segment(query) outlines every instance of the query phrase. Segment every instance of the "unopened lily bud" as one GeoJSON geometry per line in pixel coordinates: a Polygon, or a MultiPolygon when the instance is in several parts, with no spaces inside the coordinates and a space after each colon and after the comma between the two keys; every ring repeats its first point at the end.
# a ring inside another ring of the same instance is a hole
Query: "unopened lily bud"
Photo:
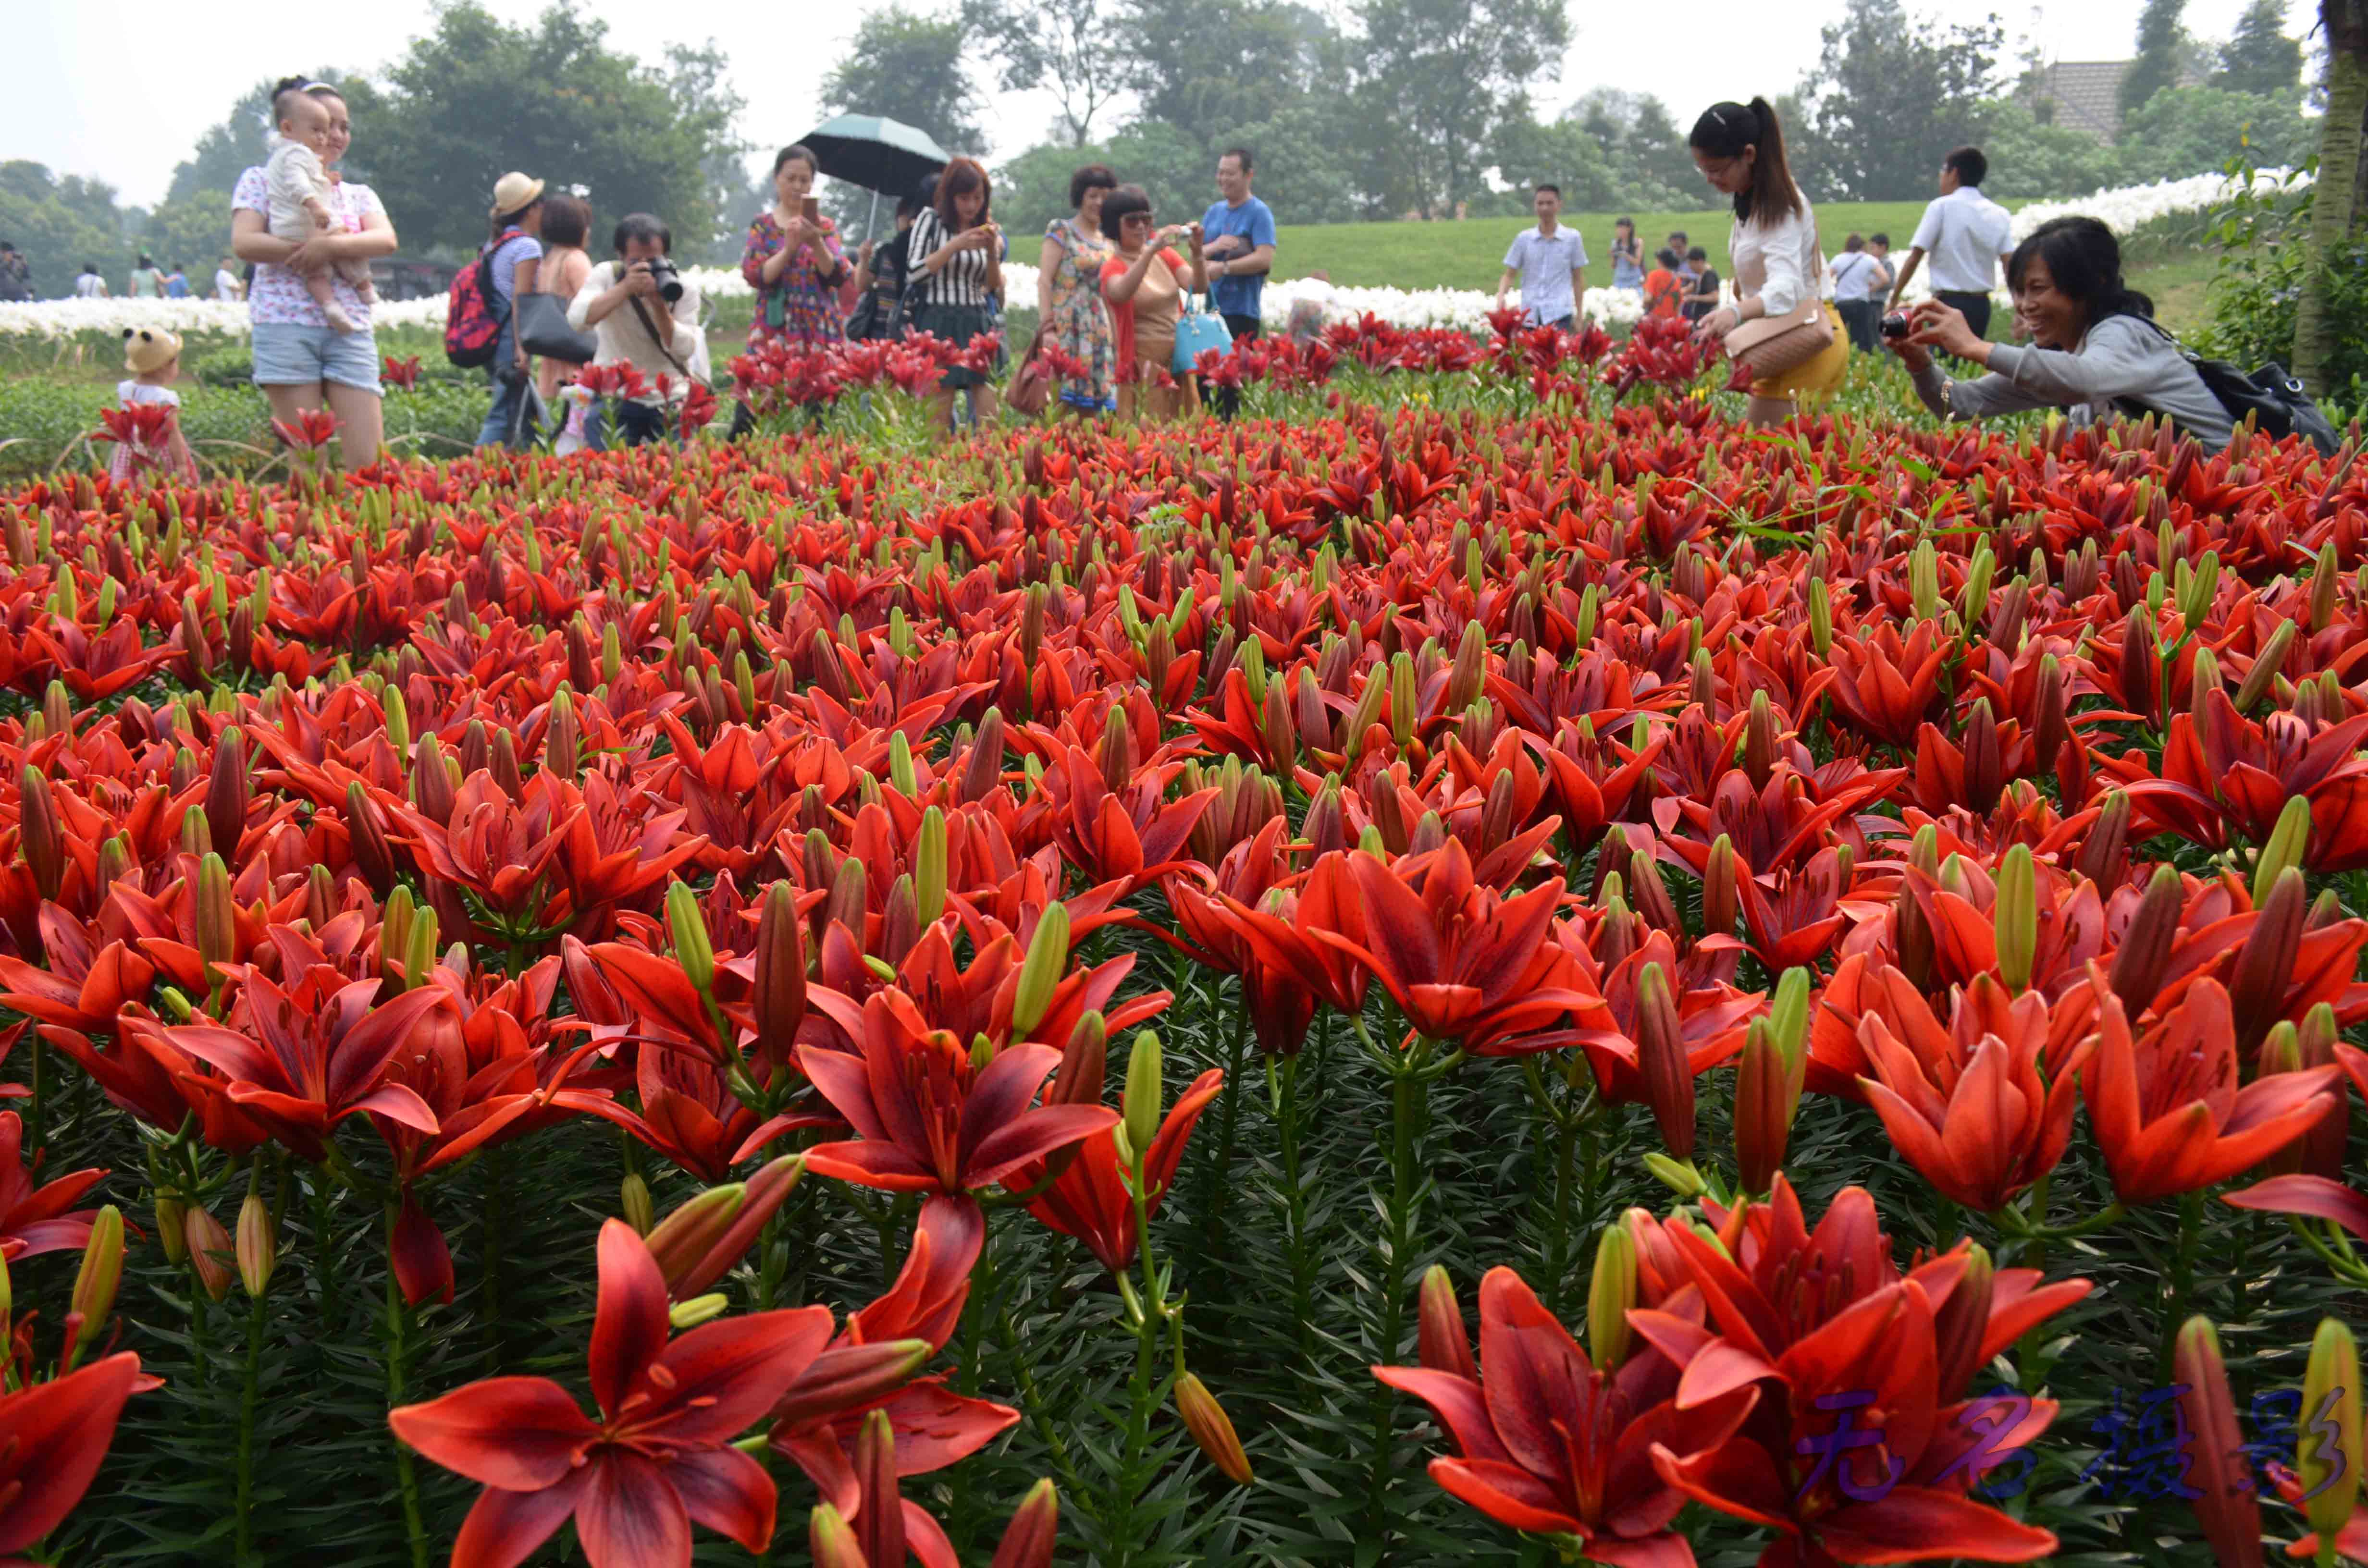
{"type": "Polygon", "coordinates": [[[213,967],[232,962],[234,948],[235,915],[227,869],[219,854],[209,853],[199,864],[194,917],[199,956],[209,981],[214,981],[213,967]]]}
{"type": "Polygon", "coordinates": [[[2133,916],[2108,977],[2111,987],[2133,1020],[2152,1004],[2159,991],[2184,905],[2185,891],[2177,871],[2169,865],[2158,866],[2133,916]]]}
{"type": "Polygon", "coordinates": [[[1163,1051],[1156,1030],[1140,1030],[1132,1046],[1121,1103],[1124,1120],[1133,1148],[1147,1156],[1156,1136],[1163,1109],[1163,1051]]]}
{"type": "Polygon", "coordinates": [[[2258,854],[2249,888],[2256,908],[2265,903],[2285,869],[2301,866],[2312,827],[2309,799],[2298,793],[2289,798],[2258,854]]]}
{"type": "Polygon", "coordinates": [[[2254,661],[2238,690],[2235,702],[2238,712],[2249,712],[2267,697],[2295,639],[2296,628],[2294,621],[2285,620],[2279,624],[2254,661]]]}
{"type": "Polygon", "coordinates": [[[1727,936],[1733,933],[1738,911],[1737,858],[1728,835],[1722,834],[1713,844],[1703,872],[1702,903],[1704,936],[1727,936]]]}
{"type": "Polygon", "coordinates": [[[2331,621],[2337,608],[2340,572],[2340,562],[2333,540],[2329,540],[2321,549],[2312,574],[2310,599],[2310,631],[2314,635],[2325,630],[2331,621]]]}
{"type": "Polygon", "coordinates": [[[434,907],[423,907],[416,913],[409,931],[404,957],[404,971],[411,986],[425,983],[436,960],[438,937],[438,916],[434,907]]]}
{"type": "Polygon", "coordinates": [[[786,881],[777,881],[768,888],[756,937],[756,962],[752,983],[757,1046],[769,1059],[786,1062],[807,1008],[806,972],[801,925],[796,913],[794,891],[786,881]]]}
{"type": "Polygon", "coordinates": [[[1461,712],[1477,699],[1482,690],[1486,672],[1487,640],[1486,631],[1479,619],[1467,620],[1452,669],[1446,693],[1446,704],[1450,711],[1461,712]]]}
{"type": "Polygon", "coordinates": [[[1745,733],[1743,768],[1754,788],[1764,788],[1771,775],[1776,759],[1779,739],[1771,705],[1764,689],[1753,691],[1745,733]]]}
{"type": "Polygon", "coordinates": [[[1443,1266],[1434,1264],[1426,1270],[1418,1292],[1418,1359],[1424,1368],[1477,1381],[1478,1375],[1467,1331],[1451,1277],[1443,1266]]]}
{"type": "MultiPolygon", "coordinates": [[[[868,875],[863,861],[851,854],[838,862],[829,880],[830,891],[823,906],[823,926],[837,924],[856,938],[859,949],[864,945],[868,900],[868,875]]],[[[811,845],[818,835],[809,835],[811,845]]]]}
{"type": "Polygon", "coordinates": [[[1064,904],[1055,901],[1045,907],[1032,934],[1019,977],[1012,1005],[1011,1025],[1013,1039],[1024,1039],[1044,1017],[1067,966],[1070,920],[1064,904]]]}
{"type": "Polygon", "coordinates": [[[1651,851],[1638,848],[1632,852],[1629,863],[1631,886],[1630,896],[1633,906],[1654,929],[1675,934],[1681,931],[1681,924],[1676,905],[1651,851]]]}
{"type": "Polygon", "coordinates": [[[2115,877],[2127,840],[2131,811],[2130,800],[2125,790],[2109,790],[2100,808],[2100,814],[2090,825],[2075,859],[2073,869],[2088,880],[2104,888],[2109,877],[2115,877]]]}
{"type": "MultiPolygon", "coordinates": [[[[102,1206],[94,1219],[70,1298],[70,1315],[79,1321],[80,1330],[69,1369],[85,1341],[99,1337],[115,1303],[121,1277],[125,1249],[123,1220],[116,1205],[102,1206]]],[[[0,1305],[0,1324],[7,1322],[7,1308],[0,1305]]]]}
{"type": "Polygon", "coordinates": [[[677,881],[668,886],[666,905],[670,939],[677,960],[693,987],[702,994],[712,992],[714,974],[714,957],[712,943],[695,895],[687,884],[677,881]]]}
{"type": "Polygon", "coordinates": [[[1914,614],[1918,620],[1937,619],[1940,610],[1937,552],[1931,541],[1928,539],[1919,542],[1910,554],[1908,562],[1911,602],[1914,614]]]}
{"type": "Polygon", "coordinates": [[[445,754],[435,733],[422,733],[415,747],[409,781],[413,801],[420,814],[438,824],[449,824],[455,806],[456,792],[445,754]]]}
{"type": "Polygon", "coordinates": [[[916,915],[923,928],[935,925],[944,913],[946,903],[948,841],[944,812],[933,804],[923,812],[916,835],[914,858],[916,915]]]}
{"type": "Polygon", "coordinates": [[[1048,1478],[1038,1480],[1014,1514],[999,1541],[989,1568],[1052,1568],[1058,1530],[1058,1495],[1052,1481],[1048,1478]]]}
{"type": "Polygon", "coordinates": [[[1198,1447],[1235,1483],[1247,1485],[1254,1480],[1249,1461],[1227,1414],[1196,1374],[1186,1372],[1176,1381],[1175,1393],[1178,1413],[1198,1447]]]}
{"type": "Polygon", "coordinates": [[[277,1263],[277,1240],[269,1205],[258,1192],[250,1192],[243,1202],[237,1222],[234,1253],[240,1279],[250,1299],[264,1295],[277,1263]]]}
{"type": "Polygon", "coordinates": [[[1607,1224],[1600,1233],[1588,1298],[1588,1350],[1595,1368],[1608,1374],[1625,1364],[1633,1336],[1626,1314],[1638,1301],[1638,1271],[1635,1242],[1626,1224],[1607,1224]]]}
{"type": "Polygon", "coordinates": [[[39,768],[28,763],[21,775],[20,845],[37,890],[42,899],[56,900],[62,887],[66,862],[63,829],[47,778],[39,768]]]}
{"type": "Polygon", "coordinates": [[[1745,1192],[1768,1192],[1786,1156],[1795,1099],[1792,1093],[1787,1064],[1765,1019],[1753,1019],[1739,1055],[1733,1117],[1734,1134],[1739,1178],[1745,1192]]]}
{"type": "Polygon", "coordinates": [[[844,1516],[831,1504],[824,1501],[811,1511],[809,1522],[809,1554],[815,1568],[871,1568],[868,1556],[844,1516]]]}
{"type": "Polygon", "coordinates": [[[191,1205],[184,1216],[184,1234],[189,1260],[199,1283],[212,1300],[222,1301],[235,1278],[235,1246],[228,1231],[202,1206],[191,1205]]]}
{"type": "Polygon", "coordinates": [[[1767,1019],[1771,1040],[1781,1052],[1790,1074],[1797,1079],[1804,1059],[1810,1015],[1810,972],[1806,968],[1797,967],[1786,970],[1779,979],[1767,1019]]]}
{"type": "Polygon", "coordinates": [[[1043,1102],[1048,1105],[1099,1105],[1105,1084],[1107,1051],[1105,1020],[1099,1010],[1085,1013],[1072,1032],[1043,1102]]]}
{"type": "Polygon", "coordinates": [[[240,731],[234,726],[224,729],[217,742],[204,810],[211,843],[227,856],[236,856],[250,798],[244,741],[240,731]]]}
{"type": "Polygon", "coordinates": [[[2291,866],[2282,872],[2259,910],[2252,928],[2238,949],[2228,983],[2228,994],[2239,1052],[2249,1052],[2259,1045],[2280,1013],[2304,930],[2308,909],[2308,895],[2302,871],[2291,866]]]}
{"type": "Polygon", "coordinates": [[[576,778],[581,756],[581,739],[577,724],[573,696],[566,687],[563,686],[554,692],[549,706],[548,721],[543,740],[543,766],[545,769],[571,781],[576,778]]]}
{"type": "Polygon", "coordinates": [[[131,872],[131,858],[129,836],[123,834],[119,834],[104,841],[100,847],[97,859],[97,875],[99,887],[103,890],[109,888],[131,872]]]}
{"type": "MultiPolygon", "coordinates": [[[[187,1256],[185,1221],[187,1207],[179,1199],[169,1194],[160,1194],[156,1199],[155,1215],[158,1238],[169,1262],[178,1266],[187,1256]]],[[[6,1318],[6,1312],[0,1312],[0,1318],[6,1318]]]]}
{"type": "Polygon", "coordinates": [[[794,1426],[814,1417],[859,1409],[894,1392],[936,1355],[936,1347],[925,1339],[904,1339],[825,1350],[802,1377],[792,1392],[777,1403],[772,1413],[775,1421],[794,1426]]]}
{"type": "Polygon", "coordinates": [[[1969,630],[1979,625],[1987,610],[1997,561],[1986,539],[1975,551],[1958,603],[1960,618],[1969,630]]]}
{"type": "Polygon", "coordinates": [[[2010,848],[1998,869],[1993,910],[1996,951],[2000,978],[2010,993],[2019,994],[2030,986],[2035,957],[2038,931],[2034,867],[2029,846],[2019,842],[2010,848]]]}
{"type": "Polygon", "coordinates": [[[637,1233],[648,1236],[654,1222],[654,1206],[651,1193],[645,1179],[637,1172],[630,1172],[622,1179],[620,1196],[622,1216],[637,1233]]]}
{"type": "Polygon", "coordinates": [[[2359,1503],[2363,1426],[2359,1351],[2353,1331],[2340,1319],[2331,1316],[2322,1319],[2316,1333],[2302,1387],[2301,1434],[2295,1463],[2305,1498],[2301,1507],[2322,1544],[2335,1542],[2351,1520],[2359,1503]]]}
{"type": "Polygon", "coordinates": [[[1808,584],[1808,619],[1813,647],[1821,660],[1828,653],[1832,642],[1833,630],[1830,593],[1823,578],[1813,577],[1808,584]]]}
{"type": "Polygon", "coordinates": [[[1947,1400],[1958,1397],[1980,1369],[1980,1348],[1989,1324],[1994,1295],[1995,1267],[1987,1251],[1977,1244],[1971,1246],[1959,1282],[1933,1314],[1936,1346],[1937,1387],[1947,1400]]]}
{"type": "Polygon", "coordinates": [[[1656,1152],[1644,1153],[1642,1160],[1649,1174],[1677,1195],[1681,1201],[1691,1201],[1708,1191],[1707,1184],[1691,1162],[1673,1159],[1656,1152]]]}
{"type": "MultiPolygon", "coordinates": [[[[2188,1320],[2177,1335],[2173,1356],[2173,1378],[2185,1428],[2192,1435],[2192,1506],[2212,1551],[2214,1562],[2237,1568],[2260,1568],[2262,1532],[2248,1453],[2238,1425],[2217,1335],[2209,1320],[2199,1314],[2188,1320]]],[[[2345,1462],[2361,1462],[2355,1446],[2345,1462]]]]}
{"type": "Polygon", "coordinates": [[[1417,678],[1411,656],[1402,649],[1391,661],[1388,690],[1389,725],[1393,740],[1403,748],[1412,738],[1417,719],[1417,678]]]}
{"type": "Polygon", "coordinates": [[[730,1308],[730,1297],[723,1292],[711,1292],[671,1304],[668,1310],[669,1324],[676,1332],[683,1332],[721,1316],[730,1308]]]}
{"type": "Polygon", "coordinates": [[[1668,979],[1659,963],[1647,963],[1638,978],[1635,999],[1637,1059],[1646,1098],[1668,1152],[1681,1161],[1692,1155],[1695,1129],[1695,1089],[1678,1007],[1668,979]]]}
{"type": "Polygon", "coordinates": [[[649,1248],[669,1283],[702,1259],[708,1252],[731,1228],[747,1196],[745,1184],[734,1182],[708,1188],[689,1199],[646,1233],[649,1248]]]}

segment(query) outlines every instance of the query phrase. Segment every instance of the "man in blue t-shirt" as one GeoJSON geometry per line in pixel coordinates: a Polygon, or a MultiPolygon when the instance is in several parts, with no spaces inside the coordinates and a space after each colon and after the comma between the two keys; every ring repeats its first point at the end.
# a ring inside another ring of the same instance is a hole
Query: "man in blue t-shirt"
{"type": "MultiPolygon", "coordinates": [[[[1208,264],[1211,300],[1236,340],[1258,337],[1261,332],[1261,298],[1264,277],[1271,270],[1277,238],[1275,221],[1268,206],[1250,193],[1254,157],[1247,148],[1235,147],[1222,153],[1215,176],[1222,199],[1209,207],[1201,222],[1204,256],[1208,264]]],[[[1238,389],[1217,388],[1212,399],[1219,415],[1231,419],[1238,411],[1238,389]]]]}

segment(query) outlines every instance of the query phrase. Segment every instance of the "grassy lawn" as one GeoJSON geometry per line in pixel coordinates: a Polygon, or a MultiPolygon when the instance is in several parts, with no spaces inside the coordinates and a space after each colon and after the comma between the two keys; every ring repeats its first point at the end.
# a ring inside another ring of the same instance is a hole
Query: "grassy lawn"
{"type": "MultiPolygon", "coordinates": [[[[1497,218],[1443,222],[1376,222],[1326,225],[1280,225],[1275,275],[1288,278],[1321,270],[1338,286],[1493,289],[1506,247],[1532,220],[1497,218]]],[[[1887,232],[1897,252],[1903,253],[1926,204],[1918,202],[1834,203],[1817,209],[1818,226],[1829,250],[1838,250],[1848,233],[1887,232]]],[[[1725,271],[1732,210],[1705,208],[1686,211],[1633,212],[1648,259],[1672,229],[1681,229],[1710,253],[1713,266],[1725,271]]],[[[1622,213],[1566,214],[1564,222],[1578,230],[1590,259],[1590,283],[1600,286],[1610,279],[1609,255],[1614,220],[1622,213]]]]}

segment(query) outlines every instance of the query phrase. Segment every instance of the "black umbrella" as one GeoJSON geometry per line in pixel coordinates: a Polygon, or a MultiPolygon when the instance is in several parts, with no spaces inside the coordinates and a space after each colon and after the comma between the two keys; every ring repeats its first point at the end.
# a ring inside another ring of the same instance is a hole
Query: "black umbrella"
{"type": "MultiPolygon", "coordinates": [[[[875,216],[880,194],[899,198],[916,194],[923,177],[940,171],[951,156],[923,130],[882,116],[851,114],[836,117],[801,140],[816,155],[819,173],[873,191],[871,216],[875,216]]],[[[872,226],[868,216],[866,233],[872,226]]]]}

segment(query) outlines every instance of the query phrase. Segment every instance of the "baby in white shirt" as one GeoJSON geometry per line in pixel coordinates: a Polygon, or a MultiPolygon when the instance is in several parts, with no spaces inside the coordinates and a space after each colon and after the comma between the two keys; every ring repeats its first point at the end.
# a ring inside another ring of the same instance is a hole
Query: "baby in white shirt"
{"type": "MultiPolygon", "coordinates": [[[[328,201],[331,188],[323,158],[330,143],[331,119],[327,107],[307,93],[287,94],[285,110],[277,129],[268,139],[268,153],[266,166],[268,231],[277,238],[299,244],[335,231],[339,226],[328,201]]],[[[366,304],[376,301],[367,261],[348,257],[333,263],[330,270],[303,274],[303,283],[331,327],[341,333],[352,333],[358,327],[335,297],[331,272],[344,278],[366,304]]]]}

